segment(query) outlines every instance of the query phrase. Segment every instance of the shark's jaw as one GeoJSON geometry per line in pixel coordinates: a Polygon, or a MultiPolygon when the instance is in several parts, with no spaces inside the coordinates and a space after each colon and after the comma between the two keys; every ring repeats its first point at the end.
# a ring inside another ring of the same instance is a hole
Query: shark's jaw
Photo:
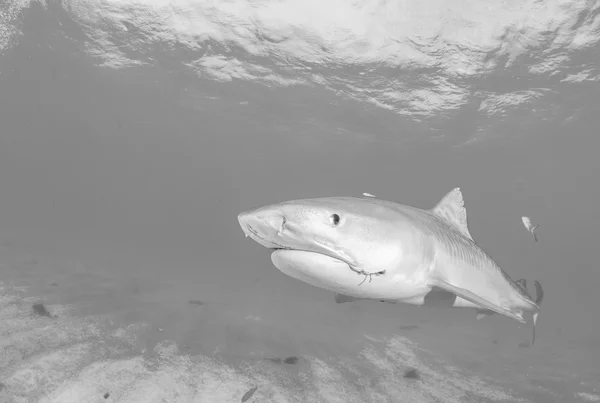
{"type": "Polygon", "coordinates": [[[362,296],[362,290],[367,293],[369,289],[356,286],[364,282],[365,276],[358,272],[342,260],[321,253],[290,249],[275,249],[271,255],[271,259],[275,267],[283,273],[291,277],[319,288],[339,293],[358,295],[362,296]]]}
{"type": "Polygon", "coordinates": [[[247,224],[245,232],[246,236],[251,238],[251,239],[267,248],[276,251],[285,250],[305,253],[306,254],[311,254],[320,255],[337,261],[346,265],[351,270],[357,272],[361,272],[354,268],[350,258],[344,258],[340,257],[342,254],[334,250],[332,247],[322,243],[317,242],[313,242],[315,246],[315,249],[301,248],[289,246],[271,239],[267,239],[267,237],[263,236],[249,224],[247,224]]]}
{"type": "Polygon", "coordinates": [[[287,226],[285,217],[281,215],[260,216],[253,211],[241,213],[237,218],[245,235],[266,248],[274,250],[272,255],[277,257],[277,263],[273,262],[279,270],[295,278],[304,277],[296,270],[302,270],[311,273],[311,277],[318,274],[313,272],[313,268],[309,267],[310,262],[321,265],[326,264],[332,271],[347,270],[349,274],[359,275],[359,282],[371,281],[374,276],[382,276],[386,271],[373,272],[373,273],[363,270],[354,258],[328,241],[312,239],[309,243],[300,236],[291,234],[287,226]],[[284,264],[284,257],[294,257],[290,260],[294,263],[290,266],[284,264]],[[279,251],[291,251],[287,254],[279,253],[279,251]]]}
{"type": "Polygon", "coordinates": [[[246,226],[242,226],[246,237],[249,237],[258,243],[269,249],[291,249],[291,248],[280,244],[274,241],[260,235],[260,233],[256,230],[249,224],[244,225],[246,226]]]}
{"type": "Polygon", "coordinates": [[[387,273],[378,266],[378,270],[370,270],[361,261],[360,256],[354,256],[353,246],[348,245],[348,237],[352,236],[340,231],[330,231],[330,227],[324,227],[321,233],[318,221],[315,226],[310,225],[310,220],[298,220],[297,215],[284,205],[272,205],[253,210],[246,211],[238,215],[238,221],[245,235],[266,248],[274,250],[272,256],[273,264],[281,271],[291,276],[320,287],[322,286],[314,283],[323,271],[319,271],[320,267],[326,267],[326,282],[334,282],[335,274],[344,271],[343,277],[347,280],[346,276],[351,276],[353,285],[361,285],[366,282],[371,282],[374,277],[381,276],[387,273]]]}

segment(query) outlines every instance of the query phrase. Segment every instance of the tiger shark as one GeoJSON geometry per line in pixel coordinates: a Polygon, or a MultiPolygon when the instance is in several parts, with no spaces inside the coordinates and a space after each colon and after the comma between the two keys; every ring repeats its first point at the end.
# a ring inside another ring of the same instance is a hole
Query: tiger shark
{"type": "Polygon", "coordinates": [[[533,337],[531,345],[535,343],[535,330],[543,297],[543,290],[539,282],[535,280],[536,300],[531,299],[524,280],[513,281],[473,239],[468,228],[466,211],[461,190],[457,187],[444,196],[434,208],[426,210],[372,197],[327,197],[288,201],[245,211],[238,215],[238,221],[245,235],[266,248],[272,249],[271,260],[280,271],[289,276],[320,288],[334,292],[336,302],[340,303],[357,300],[373,300],[422,306],[432,295],[441,293],[450,297],[450,307],[475,308],[478,319],[498,313],[525,324],[524,311],[533,313],[533,337]]]}

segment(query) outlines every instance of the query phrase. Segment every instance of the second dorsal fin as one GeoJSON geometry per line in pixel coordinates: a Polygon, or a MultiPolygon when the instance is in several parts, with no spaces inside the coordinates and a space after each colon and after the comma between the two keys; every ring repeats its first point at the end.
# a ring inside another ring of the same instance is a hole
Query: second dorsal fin
{"type": "Polygon", "coordinates": [[[467,214],[462,193],[459,187],[456,187],[444,196],[431,211],[436,215],[451,224],[462,233],[462,234],[470,239],[473,239],[468,229],[467,220],[467,214]]]}

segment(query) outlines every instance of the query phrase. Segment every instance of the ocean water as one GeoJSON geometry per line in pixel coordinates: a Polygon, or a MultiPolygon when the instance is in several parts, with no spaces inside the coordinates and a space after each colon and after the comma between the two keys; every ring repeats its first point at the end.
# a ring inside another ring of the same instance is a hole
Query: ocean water
{"type": "Polygon", "coordinates": [[[0,0],[0,402],[369,402],[517,402],[568,403],[600,401],[600,272],[598,264],[600,173],[600,1],[469,1],[289,0],[57,1],[0,0]],[[530,347],[531,327],[498,315],[477,321],[472,310],[422,308],[362,301],[336,305],[333,294],[285,276],[272,265],[268,251],[244,237],[236,219],[238,212],[279,201],[320,196],[358,196],[366,192],[401,203],[429,209],[456,185],[464,192],[471,235],[515,279],[540,280],[546,291],[534,347],[530,347]],[[521,224],[521,215],[539,223],[537,244],[521,224]]]}

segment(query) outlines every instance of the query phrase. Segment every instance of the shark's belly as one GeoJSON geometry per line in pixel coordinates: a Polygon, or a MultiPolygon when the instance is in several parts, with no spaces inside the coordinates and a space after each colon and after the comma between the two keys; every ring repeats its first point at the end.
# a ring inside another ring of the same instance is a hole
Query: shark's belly
{"type": "Polygon", "coordinates": [[[322,254],[301,251],[285,250],[275,250],[271,256],[272,262],[280,271],[289,276],[317,287],[356,298],[383,299],[420,305],[423,297],[429,292],[431,288],[420,282],[411,281],[401,276],[390,274],[367,276],[353,271],[346,263],[322,254]]]}

